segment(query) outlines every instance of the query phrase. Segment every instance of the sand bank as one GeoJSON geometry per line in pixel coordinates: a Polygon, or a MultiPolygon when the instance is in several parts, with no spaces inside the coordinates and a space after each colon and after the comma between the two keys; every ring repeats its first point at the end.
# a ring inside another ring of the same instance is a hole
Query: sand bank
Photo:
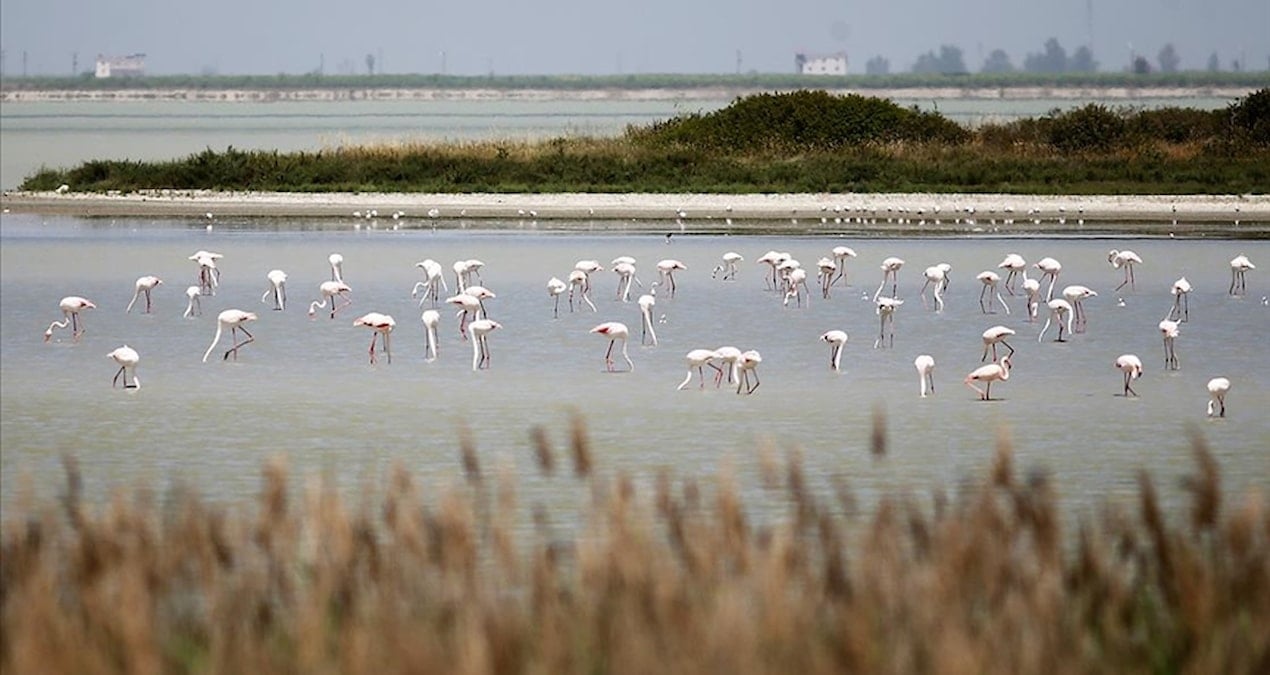
{"type": "Polygon", "coordinates": [[[1105,196],[1051,196],[988,194],[579,194],[273,193],[163,190],[128,194],[7,192],[0,197],[4,212],[72,215],[90,217],[138,217],[151,216],[205,218],[284,217],[358,219],[390,220],[395,212],[399,226],[466,227],[484,220],[492,227],[531,220],[558,229],[593,228],[602,220],[615,229],[666,229],[669,225],[700,232],[754,229],[816,231],[827,224],[883,232],[998,232],[1079,233],[1134,232],[1149,234],[1221,234],[1227,236],[1270,238],[1270,195],[1105,196]]]}

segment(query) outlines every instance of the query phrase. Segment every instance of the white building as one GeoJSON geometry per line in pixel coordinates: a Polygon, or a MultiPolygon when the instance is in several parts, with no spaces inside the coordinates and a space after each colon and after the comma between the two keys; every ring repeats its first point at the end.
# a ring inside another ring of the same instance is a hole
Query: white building
{"type": "Polygon", "coordinates": [[[96,61],[95,77],[100,78],[106,78],[139,77],[144,75],[144,61],[146,55],[141,53],[120,57],[105,57],[99,54],[96,61]]]}
{"type": "Polygon", "coordinates": [[[799,74],[810,75],[845,75],[847,71],[847,56],[844,51],[832,54],[824,55],[809,55],[801,53],[795,55],[796,70],[799,74]]]}

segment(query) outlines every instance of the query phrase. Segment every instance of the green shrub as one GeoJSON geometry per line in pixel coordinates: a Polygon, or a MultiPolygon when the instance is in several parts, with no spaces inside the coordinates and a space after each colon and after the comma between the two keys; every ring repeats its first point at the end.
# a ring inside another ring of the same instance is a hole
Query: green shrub
{"type": "Polygon", "coordinates": [[[1055,112],[1050,114],[1050,123],[1047,130],[1049,144],[1058,149],[1067,152],[1107,151],[1119,146],[1123,139],[1125,131],[1125,122],[1121,115],[1102,104],[1091,104],[1066,112],[1055,112]]]}

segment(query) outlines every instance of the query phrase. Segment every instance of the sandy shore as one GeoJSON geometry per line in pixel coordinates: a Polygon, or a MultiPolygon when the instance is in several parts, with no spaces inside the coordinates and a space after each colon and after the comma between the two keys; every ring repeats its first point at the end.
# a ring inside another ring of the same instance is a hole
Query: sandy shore
{"type": "Polygon", "coordinates": [[[577,194],[260,193],[256,192],[159,191],[126,194],[6,192],[0,198],[5,213],[63,214],[90,217],[135,217],[154,216],[204,218],[286,217],[346,219],[365,218],[372,213],[382,222],[399,213],[398,225],[455,227],[479,221],[536,221],[549,228],[594,227],[601,220],[616,229],[663,229],[679,223],[695,231],[802,229],[813,231],[826,224],[878,231],[1050,232],[1088,233],[1121,232],[1200,234],[1270,238],[1270,195],[1109,196],[1045,196],[993,194],[577,194]]]}

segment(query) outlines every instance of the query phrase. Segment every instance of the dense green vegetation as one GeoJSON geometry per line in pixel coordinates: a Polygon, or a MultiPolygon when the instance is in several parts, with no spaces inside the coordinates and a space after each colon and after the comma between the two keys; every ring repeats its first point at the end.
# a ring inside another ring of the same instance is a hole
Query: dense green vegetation
{"type": "Polygon", "coordinates": [[[649,125],[632,127],[620,138],[556,138],[549,141],[347,147],[296,153],[209,149],[189,157],[165,162],[91,161],[69,170],[43,170],[24,181],[23,190],[51,190],[64,183],[76,190],[203,189],[293,191],[556,192],[795,192],[892,191],[1058,193],[1263,193],[1270,184],[1270,89],[1261,89],[1220,111],[1173,108],[1153,110],[1114,109],[1098,104],[1007,123],[965,128],[937,113],[904,108],[884,99],[804,90],[749,96],[715,112],[686,114],[649,125]]]}
{"type": "Polygon", "coordinates": [[[1022,72],[965,74],[915,73],[876,75],[810,76],[790,73],[702,74],[643,74],[579,76],[559,75],[496,75],[476,76],[429,74],[333,75],[306,74],[252,75],[152,75],[138,78],[94,78],[90,72],[79,76],[45,77],[5,77],[0,88],[8,90],[230,89],[312,89],[438,88],[457,89],[491,88],[502,89],[556,89],[560,90],[665,88],[686,89],[718,87],[735,89],[784,90],[805,88],[860,89],[951,87],[1189,87],[1262,87],[1270,85],[1270,72],[1213,72],[1187,71],[1136,74],[1120,72],[1060,72],[1050,73],[1022,72]]]}

